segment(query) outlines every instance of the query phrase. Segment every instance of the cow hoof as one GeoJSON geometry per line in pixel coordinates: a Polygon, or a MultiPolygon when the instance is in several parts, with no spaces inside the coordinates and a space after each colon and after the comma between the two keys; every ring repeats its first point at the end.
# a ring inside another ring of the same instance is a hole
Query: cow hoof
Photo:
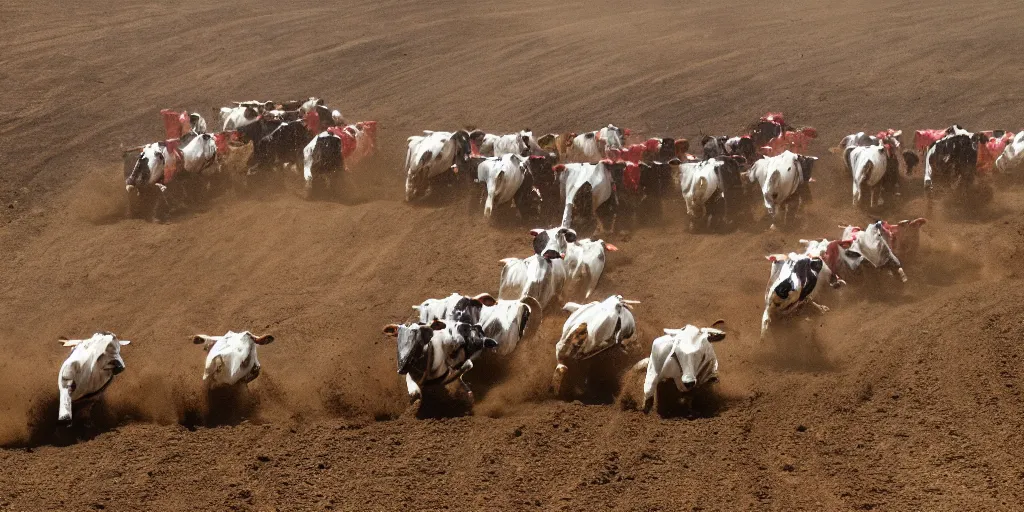
{"type": "Polygon", "coordinates": [[[654,403],[654,399],[653,397],[645,399],[643,410],[644,414],[649,414],[652,409],[653,409],[654,403]]]}

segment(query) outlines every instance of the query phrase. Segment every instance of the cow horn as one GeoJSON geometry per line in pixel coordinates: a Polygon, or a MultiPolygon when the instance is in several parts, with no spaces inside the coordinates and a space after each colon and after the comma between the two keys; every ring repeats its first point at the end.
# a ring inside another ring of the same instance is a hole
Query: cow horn
{"type": "Polygon", "coordinates": [[[628,304],[635,305],[641,304],[641,301],[634,300],[622,299],[622,301],[624,304],[628,304]]]}

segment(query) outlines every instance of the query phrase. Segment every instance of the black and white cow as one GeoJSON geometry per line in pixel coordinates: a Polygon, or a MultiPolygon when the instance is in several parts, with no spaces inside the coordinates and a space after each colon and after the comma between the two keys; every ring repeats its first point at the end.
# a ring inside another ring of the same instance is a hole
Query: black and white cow
{"type": "Polygon", "coordinates": [[[275,122],[262,119],[237,130],[243,143],[252,142],[253,150],[248,162],[246,174],[253,174],[290,165],[297,170],[303,163],[303,151],[305,147],[313,137],[302,122],[275,122]]]}
{"type": "Polygon", "coordinates": [[[1021,169],[1024,164],[1024,130],[1017,133],[1013,139],[1007,144],[995,163],[995,167],[1001,172],[1010,172],[1021,169]]]}
{"type": "Polygon", "coordinates": [[[229,387],[239,384],[248,384],[258,377],[261,371],[261,366],[258,359],[257,346],[269,344],[274,341],[274,337],[270,335],[257,336],[248,331],[239,332],[229,331],[224,336],[211,336],[203,334],[194,335],[191,339],[194,344],[201,344],[207,353],[204,366],[203,381],[208,388],[229,387]]]}
{"type": "Polygon", "coordinates": [[[157,142],[143,146],[132,162],[129,153],[126,153],[126,164],[124,168],[125,187],[128,195],[129,215],[134,215],[144,202],[144,199],[151,199],[153,208],[153,217],[159,219],[163,217],[169,209],[170,203],[167,196],[167,187],[165,183],[165,170],[176,162],[177,156],[171,147],[170,149],[166,142],[157,142]]]}
{"type": "Polygon", "coordinates": [[[471,143],[478,149],[477,153],[482,156],[499,158],[508,155],[516,155],[524,157],[534,154],[543,154],[543,150],[539,145],[531,130],[526,129],[516,133],[502,135],[490,134],[477,130],[470,133],[471,143]]]}
{"type": "Polygon", "coordinates": [[[498,347],[496,341],[485,336],[482,326],[459,322],[446,322],[434,319],[430,324],[416,323],[403,325],[391,324],[384,327],[383,333],[397,338],[397,359],[398,373],[405,376],[409,398],[411,403],[422,397],[422,387],[444,386],[458,379],[471,401],[473,393],[462,379],[463,375],[474,367],[473,362],[485,349],[498,347]]]}
{"type": "Polygon", "coordinates": [[[576,241],[576,231],[563,227],[544,230],[536,228],[529,233],[533,236],[534,255],[524,259],[506,258],[501,260],[503,265],[499,286],[499,299],[512,299],[519,300],[528,296],[535,298],[544,309],[556,298],[560,301],[567,275],[563,259],[567,256],[568,244],[576,241]]]}
{"type": "Polygon", "coordinates": [[[925,154],[924,186],[930,194],[936,181],[948,187],[956,186],[961,190],[965,190],[973,184],[977,174],[978,152],[979,146],[987,141],[988,137],[980,133],[974,133],[967,131],[958,125],[954,125],[946,130],[946,135],[930,145],[925,154]]]}
{"type": "Polygon", "coordinates": [[[826,284],[831,284],[834,288],[846,284],[840,280],[832,279],[832,272],[822,259],[794,253],[787,254],[777,254],[766,257],[771,263],[771,272],[765,299],[765,308],[762,319],[761,340],[765,339],[771,322],[781,316],[794,314],[808,304],[813,305],[820,313],[828,312],[829,308],[814,301],[826,284]]]}
{"type": "Polygon", "coordinates": [[[564,260],[566,271],[567,285],[574,290],[582,289],[584,299],[588,299],[595,290],[603,273],[607,259],[607,252],[617,252],[617,247],[602,240],[583,239],[568,243],[564,260]]]}
{"type": "Polygon", "coordinates": [[[484,306],[480,313],[479,322],[483,329],[486,336],[495,340],[497,344],[494,352],[501,357],[505,357],[511,354],[521,342],[531,338],[540,326],[543,316],[543,309],[536,299],[528,296],[518,300],[499,300],[491,305],[484,306]]]}
{"type": "Polygon", "coordinates": [[[335,182],[344,168],[344,161],[342,153],[342,141],[340,137],[330,132],[324,131],[308,143],[303,150],[304,169],[303,174],[307,195],[312,195],[314,191],[314,179],[319,178],[325,182],[325,190],[333,191],[335,182]]]}
{"type": "Polygon", "coordinates": [[[738,136],[734,137],[722,136],[706,136],[701,140],[703,160],[706,160],[726,156],[731,156],[742,157],[745,162],[753,162],[756,157],[756,148],[752,139],[748,136],[738,136]]]}
{"type": "Polygon", "coordinates": [[[692,396],[688,393],[705,385],[718,381],[718,361],[712,343],[723,340],[726,335],[723,331],[711,328],[700,328],[687,324],[683,329],[664,329],[664,335],[653,341],[650,357],[641,360],[634,366],[634,370],[647,372],[644,384],[644,412],[648,414],[654,406],[657,395],[657,388],[660,383],[668,381],[674,383],[678,392],[685,393],[684,399],[692,396]]]}
{"type": "Polygon", "coordinates": [[[614,201],[608,202],[613,196],[614,173],[616,167],[626,167],[626,162],[617,163],[605,158],[596,164],[582,163],[560,164],[552,167],[559,178],[562,197],[565,202],[561,222],[562,226],[576,226],[575,222],[593,219],[597,219],[599,232],[609,229],[615,218],[614,201]]]}
{"type": "Polygon", "coordinates": [[[472,324],[480,323],[481,312],[484,307],[494,306],[497,302],[489,293],[482,293],[472,297],[455,293],[442,299],[428,299],[412,308],[419,312],[419,323],[428,324],[434,320],[460,322],[472,324]]]}
{"type": "Polygon", "coordinates": [[[405,162],[406,180],[406,201],[411,201],[425,196],[430,190],[431,179],[450,171],[458,173],[467,171],[471,150],[469,132],[462,130],[453,132],[424,131],[424,136],[413,136],[408,138],[408,149],[405,162]]]}
{"type": "Polygon", "coordinates": [[[74,347],[60,368],[58,378],[59,405],[58,422],[70,423],[72,419],[73,405],[88,403],[100,397],[115,377],[125,369],[125,364],[120,354],[120,347],[132,343],[127,340],[121,340],[113,332],[96,332],[90,339],[79,340],[59,339],[64,347],[74,347]]]}
{"type": "MultiPolygon", "coordinates": [[[[901,262],[892,249],[890,242],[890,231],[886,229],[885,222],[880,220],[867,225],[864,229],[853,226],[847,226],[844,230],[841,240],[847,240],[851,241],[850,247],[842,254],[846,256],[835,263],[834,271],[847,280],[863,273],[864,262],[868,263],[871,268],[885,270],[891,275],[898,276],[902,282],[907,282],[907,278],[901,262]]],[[[826,260],[831,266],[833,262],[826,260]]]]}

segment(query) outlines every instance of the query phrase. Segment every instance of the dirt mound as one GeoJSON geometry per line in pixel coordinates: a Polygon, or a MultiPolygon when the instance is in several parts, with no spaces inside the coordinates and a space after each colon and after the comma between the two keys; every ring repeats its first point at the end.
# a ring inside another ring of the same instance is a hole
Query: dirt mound
{"type": "Polygon", "coordinates": [[[452,10],[450,2],[305,5],[282,11],[276,4],[88,5],[57,11],[35,4],[8,9],[1,21],[5,106],[0,108],[0,343],[0,445],[0,510],[338,509],[862,509],[1012,509],[1024,499],[1020,478],[1022,324],[1016,259],[1024,243],[1024,191],[1014,178],[997,179],[991,201],[979,208],[956,208],[941,200],[928,213],[918,174],[908,179],[902,205],[871,215],[850,206],[849,183],[840,161],[825,148],[854,130],[937,128],[958,122],[972,129],[1018,129],[1024,117],[1012,52],[1019,30],[1005,3],[912,2],[832,5],[820,2],[637,5],[603,1],[582,4],[478,2],[452,10]],[[564,314],[549,312],[539,333],[507,362],[484,361],[466,377],[478,398],[472,409],[454,389],[436,405],[410,412],[384,324],[409,318],[412,304],[451,293],[497,292],[500,258],[529,255],[528,227],[486,223],[473,197],[437,198],[415,206],[402,202],[405,138],[424,130],[478,126],[494,132],[588,130],[613,121],[642,137],[737,133],[765,111],[784,111],[790,123],[817,128],[814,202],[795,225],[772,233],[755,224],[722,234],[689,234],[678,202],[666,201],[663,225],[605,239],[616,245],[596,296],[618,293],[643,302],[635,310],[643,331],[636,353],[610,366],[605,385],[560,401],[550,395],[555,343],[564,314]],[[381,157],[347,177],[338,201],[305,201],[297,184],[219,196],[200,208],[178,211],[166,225],[125,219],[120,150],[162,137],[159,108],[198,110],[216,126],[216,108],[233,100],[297,98],[320,94],[352,120],[379,120],[381,157]],[[851,287],[827,299],[834,311],[787,322],[766,342],[758,341],[768,253],[792,249],[800,238],[836,237],[841,224],[926,215],[921,256],[906,264],[909,282],[865,290],[851,287]],[[730,336],[717,345],[722,381],[689,412],[639,413],[627,399],[636,384],[621,369],[640,358],[663,327],[710,323],[725,318],[730,336]],[[54,340],[108,329],[134,341],[122,352],[127,365],[86,426],[62,432],[55,425],[56,372],[66,353],[54,340]],[[209,397],[200,384],[204,354],[188,336],[234,329],[274,334],[277,342],[259,350],[263,373],[246,392],[209,397]]]}

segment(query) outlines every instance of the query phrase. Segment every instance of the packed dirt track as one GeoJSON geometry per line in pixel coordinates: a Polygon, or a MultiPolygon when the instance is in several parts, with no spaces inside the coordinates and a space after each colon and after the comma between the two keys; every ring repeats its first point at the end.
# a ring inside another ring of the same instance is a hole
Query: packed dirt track
{"type": "MultiPolygon", "coordinates": [[[[617,2],[291,2],[201,3],[188,0],[167,6],[145,2],[4,2],[0,21],[0,290],[0,510],[388,510],[490,509],[629,510],[1013,510],[1024,501],[1023,347],[1024,300],[1017,260],[1024,249],[1024,189],[1018,176],[997,176],[994,200],[983,207],[964,209],[940,200],[928,216],[919,260],[907,265],[908,284],[884,290],[849,289],[830,302],[832,313],[795,320],[765,343],[758,339],[769,253],[792,250],[800,238],[836,237],[838,222],[864,224],[873,217],[850,206],[849,177],[827,147],[856,130],[941,128],[956,122],[975,130],[1024,128],[1017,11],[1007,2],[935,0],[906,2],[737,1],[728,3],[617,2]],[[481,364],[468,378],[479,396],[470,414],[449,403],[411,413],[383,324],[409,319],[412,306],[429,297],[497,290],[500,258],[529,255],[529,227],[489,225],[469,197],[403,203],[402,157],[409,134],[474,126],[503,134],[529,126],[537,133],[592,129],[612,122],[645,136],[738,133],[765,111],[784,111],[792,123],[816,126],[820,135],[810,154],[821,155],[813,203],[797,226],[773,233],[754,226],[726,234],[689,234],[678,204],[663,224],[619,238],[596,297],[618,293],[635,300],[642,337],[629,363],[640,359],[662,328],[726,320],[728,338],[717,345],[722,383],[698,401],[693,415],[644,415],[608,392],[561,402],[548,393],[562,314],[549,312],[539,334],[506,366],[481,364]],[[306,201],[295,186],[239,198],[227,193],[205,210],[177,213],[167,225],[125,219],[120,150],[161,138],[159,108],[188,108],[208,115],[233,100],[303,97],[321,95],[351,118],[378,120],[380,156],[373,167],[349,174],[341,201],[306,201]],[[134,342],[122,350],[127,368],[111,386],[92,430],[59,433],[55,425],[56,373],[66,353],[57,336],[83,337],[106,329],[134,342]],[[259,352],[264,374],[238,397],[206,397],[201,390],[203,352],[189,336],[230,329],[273,333],[277,341],[259,352]]],[[[919,169],[899,210],[883,212],[889,221],[926,215],[919,169]]]]}

